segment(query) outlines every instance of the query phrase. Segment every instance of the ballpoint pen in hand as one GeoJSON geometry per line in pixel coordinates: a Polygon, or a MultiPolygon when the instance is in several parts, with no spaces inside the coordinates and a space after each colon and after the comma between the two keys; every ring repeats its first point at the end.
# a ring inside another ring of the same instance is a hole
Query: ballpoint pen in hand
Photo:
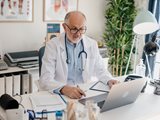
{"type": "Polygon", "coordinates": [[[83,91],[77,84],[77,88],[79,89],[81,95],[86,96],[85,91],[83,91]]]}

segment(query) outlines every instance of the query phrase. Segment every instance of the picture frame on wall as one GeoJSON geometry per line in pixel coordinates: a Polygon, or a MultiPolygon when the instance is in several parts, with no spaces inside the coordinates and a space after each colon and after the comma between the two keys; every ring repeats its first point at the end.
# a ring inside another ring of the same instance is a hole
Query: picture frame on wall
{"type": "Polygon", "coordinates": [[[44,9],[43,12],[43,21],[47,21],[58,22],[62,22],[67,12],[68,13],[69,11],[78,10],[78,0],[43,0],[44,9]]]}
{"type": "Polygon", "coordinates": [[[58,37],[60,34],[60,24],[58,23],[47,23],[47,38],[45,42],[49,41],[50,40],[54,37],[58,37]]]}
{"type": "Polygon", "coordinates": [[[33,20],[33,0],[0,0],[0,22],[32,22],[33,20]]]}

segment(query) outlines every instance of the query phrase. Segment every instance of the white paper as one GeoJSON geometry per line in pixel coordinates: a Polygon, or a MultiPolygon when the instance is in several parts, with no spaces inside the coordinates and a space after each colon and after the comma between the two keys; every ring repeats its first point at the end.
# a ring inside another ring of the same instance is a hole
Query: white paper
{"type": "Polygon", "coordinates": [[[109,87],[109,86],[100,81],[99,80],[96,84],[91,87],[91,90],[95,90],[100,91],[108,92],[110,88],[109,87]]]}

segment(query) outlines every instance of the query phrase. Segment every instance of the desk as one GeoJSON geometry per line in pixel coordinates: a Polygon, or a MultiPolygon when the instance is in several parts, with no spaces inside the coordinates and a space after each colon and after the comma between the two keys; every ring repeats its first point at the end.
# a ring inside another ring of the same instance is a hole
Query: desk
{"type": "MultiPolygon", "coordinates": [[[[101,120],[107,119],[110,120],[156,120],[160,119],[160,96],[148,93],[141,93],[136,102],[125,106],[113,109],[112,110],[101,113],[99,117],[100,119],[101,120]],[[152,118],[156,116],[157,119],[154,119],[152,118]]],[[[22,104],[24,105],[26,109],[31,109],[32,107],[29,98],[30,95],[37,94],[49,94],[49,93],[45,91],[41,91],[41,92],[29,94],[28,95],[24,95],[22,96],[23,98],[22,104]]],[[[100,92],[97,92],[89,90],[89,94],[95,95],[96,94],[100,94],[100,92]]],[[[1,108],[0,111],[0,115],[4,113],[4,112],[1,108]]],[[[4,119],[6,120],[6,116],[4,114],[4,119]]],[[[3,120],[2,117],[1,119],[3,120]]],[[[50,119],[53,120],[55,119],[50,119]]]]}

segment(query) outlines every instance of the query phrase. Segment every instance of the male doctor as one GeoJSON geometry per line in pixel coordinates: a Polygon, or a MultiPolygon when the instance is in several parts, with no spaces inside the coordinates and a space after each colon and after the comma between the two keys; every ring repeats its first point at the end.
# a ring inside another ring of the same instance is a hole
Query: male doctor
{"type": "Polygon", "coordinates": [[[86,18],[84,14],[82,12],[78,11],[72,11],[68,13],[67,13],[64,20],[63,26],[65,33],[63,33],[58,37],[56,37],[49,41],[46,46],[44,55],[42,61],[42,65],[40,81],[40,85],[43,89],[51,91],[53,91],[56,93],[62,94],[67,96],[71,98],[78,99],[85,95],[85,93],[76,85],[90,82],[96,77],[100,80],[109,85],[110,87],[115,84],[119,82],[115,80],[114,81],[110,73],[105,69],[102,58],[99,53],[99,51],[98,46],[96,41],[84,35],[87,29],[86,24],[86,18]]]}

